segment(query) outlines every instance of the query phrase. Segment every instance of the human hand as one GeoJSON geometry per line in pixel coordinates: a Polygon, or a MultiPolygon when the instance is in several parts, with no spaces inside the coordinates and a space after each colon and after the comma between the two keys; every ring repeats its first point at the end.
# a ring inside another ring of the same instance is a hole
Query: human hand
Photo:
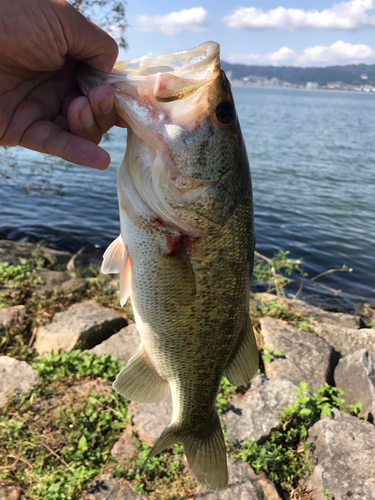
{"type": "Polygon", "coordinates": [[[114,107],[113,92],[109,85],[103,85],[93,88],[87,98],[80,92],[74,69],[75,60],[83,60],[88,64],[107,72],[111,71],[118,54],[117,44],[111,37],[84,17],[65,0],[1,0],[0,5],[0,145],[21,146],[34,150],[55,155],[71,162],[100,169],[108,168],[110,160],[108,153],[98,146],[103,134],[114,125],[125,126],[124,122],[118,118],[114,107]]]}

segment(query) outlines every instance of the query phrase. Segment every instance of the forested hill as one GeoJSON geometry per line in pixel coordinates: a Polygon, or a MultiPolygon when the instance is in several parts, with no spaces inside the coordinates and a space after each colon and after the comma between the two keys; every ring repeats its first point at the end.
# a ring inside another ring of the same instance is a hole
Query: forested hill
{"type": "Polygon", "coordinates": [[[368,65],[364,64],[341,66],[300,68],[300,67],[251,66],[236,64],[231,64],[222,60],[222,68],[227,72],[232,70],[232,79],[239,79],[250,76],[265,77],[269,79],[273,78],[277,78],[281,81],[288,82],[299,85],[303,85],[309,82],[317,82],[321,87],[330,82],[341,82],[351,85],[361,85],[366,84],[375,86],[375,65],[368,65]],[[362,78],[364,76],[368,78],[362,78]]]}

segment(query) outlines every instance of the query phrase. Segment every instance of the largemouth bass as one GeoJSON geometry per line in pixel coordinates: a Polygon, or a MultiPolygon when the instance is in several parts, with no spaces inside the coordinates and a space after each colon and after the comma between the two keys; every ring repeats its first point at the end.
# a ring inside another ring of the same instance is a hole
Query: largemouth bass
{"type": "Polygon", "coordinates": [[[229,82],[220,67],[219,44],[209,41],[195,48],[158,57],[146,57],[117,66],[117,74],[106,74],[83,65],[78,68],[81,86],[86,92],[95,85],[106,82],[114,86],[116,111],[129,125],[125,157],[118,171],[118,193],[121,233],[105,252],[102,273],[120,273],[120,297],[122,305],[131,297],[137,326],[142,342],[138,350],[118,376],[114,384],[115,390],[128,399],[144,403],[160,401],[171,392],[173,405],[172,419],[149,454],[154,456],[175,443],[181,443],[192,471],[201,484],[216,489],[226,487],[228,479],[225,442],[215,404],[220,382],[224,374],[234,386],[246,384],[258,370],[258,352],[249,317],[249,295],[253,263],[254,243],[252,193],[249,165],[229,82]]]}

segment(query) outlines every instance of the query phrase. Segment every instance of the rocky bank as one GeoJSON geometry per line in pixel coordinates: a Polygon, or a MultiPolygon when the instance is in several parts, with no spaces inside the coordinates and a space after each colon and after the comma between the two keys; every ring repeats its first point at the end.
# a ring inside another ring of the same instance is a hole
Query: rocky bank
{"type": "MultiPolygon", "coordinates": [[[[262,370],[247,388],[231,392],[221,414],[228,442],[230,482],[226,489],[218,492],[204,491],[200,486],[183,498],[228,500],[233,499],[272,500],[283,498],[322,500],[329,498],[336,500],[375,500],[375,494],[375,335],[375,304],[359,304],[355,315],[326,311],[301,301],[284,301],[283,306],[300,318],[311,318],[309,332],[280,318],[262,316],[262,304],[277,298],[268,294],[257,294],[254,301],[257,314],[255,321],[259,346],[266,346],[268,355],[263,356],[262,370]],[[243,442],[265,443],[275,429],[281,430],[279,416],[283,409],[295,403],[302,380],[307,384],[306,396],[310,398],[313,391],[326,383],[343,390],[347,405],[362,403],[358,416],[334,410],[326,413],[308,429],[309,457],[312,471],[301,479],[298,491],[287,494],[284,489],[274,485],[265,474],[256,474],[249,464],[237,458],[243,442]]],[[[104,281],[100,289],[94,284],[103,279],[97,270],[101,255],[98,250],[83,249],[75,255],[27,243],[19,243],[3,240],[0,244],[0,261],[13,266],[24,265],[37,260],[21,280],[10,278],[4,271],[0,291],[0,412],[9,401],[28,391],[39,378],[31,364],[36,355],[85,347],[98,356],[109,355],[126,363],[135,352],[140,341],[130,310],[121,308],[113,297],[117,298],[116,281],[104,281]],[[28,345],[19,349],[6,347],[19,335],[27,337],[28,345]],[[46,314],[41,320],[34,309],[46,314]]],[[[111,455],[120,463],[125,464],[138,454],[133,443],[141,441],[152,446],[170,419],[172,402],[168,399],[159,403],[144,405],[132,402],[128,407],[129,423],[112,449],[111,455]]],[[[134,490],[134,484],[125,477],[119,479],[109,471],[89,481],[79,497],[83,500],[110,500],[148,498],[134,490]]],[[[29,498],[22,485],[4,480],[0,485],[0,500],[29,498]]],[[[0,447],[0,458],[7,452],[0,447]]]]}

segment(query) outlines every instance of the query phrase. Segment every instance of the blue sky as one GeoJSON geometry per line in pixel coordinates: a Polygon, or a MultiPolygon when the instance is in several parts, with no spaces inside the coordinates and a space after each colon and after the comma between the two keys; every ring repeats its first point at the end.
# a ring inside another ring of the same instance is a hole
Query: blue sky
{"type": "Polygon", "coordinates": [[[127,31],[128,50],[120,54],[121,59],[130,59],[150,53],[159,54],[189,48],[208,40],[215,40],[221,44],[222,59],[247,64],[262,64],[308,66],[322,66],[365,62],[371,64],[375,63],[375,0],[359,0],[341,1],[318,0],[313,2],[285,0],[240,0],[239,3],[220,0],[175,1],[169,0],[158,2],[147,0],[128,0],[127,19],[130,25],[127,31]]]}

